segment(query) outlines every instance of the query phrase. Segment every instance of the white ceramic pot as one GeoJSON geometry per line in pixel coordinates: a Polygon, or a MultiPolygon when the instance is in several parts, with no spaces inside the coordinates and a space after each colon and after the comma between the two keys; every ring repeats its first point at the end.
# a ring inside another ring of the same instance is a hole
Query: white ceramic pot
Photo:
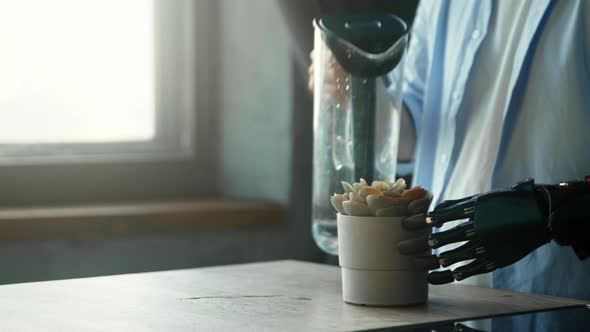
{"type": "Polygon", "coordinates": [[[407,231],[403,228],[399,217],[365,217],[349,216],[338,214],[338,235],[339,263],[342,273],[343,298],[345,302],[362,305],[379,306],[390,306],[409,305],[425,303],[428,298],[427,272],[415,267],[412,257],[404,256],[398,253],[397,244],[401,241],[429,234],[431,230],[415,231],[407,231]]]}

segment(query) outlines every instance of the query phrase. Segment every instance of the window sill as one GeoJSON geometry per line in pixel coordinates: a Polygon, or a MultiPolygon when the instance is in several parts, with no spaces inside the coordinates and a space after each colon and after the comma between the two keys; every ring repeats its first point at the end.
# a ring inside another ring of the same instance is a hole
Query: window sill
{"type": "Polygon", "coordinates": [[[280,204],[226,200],[196,200],[192,201],[152,202],[101,205],[36,208],[0,209],[0,241],[7,241],[93,238],[145,234],[173,234],[209,231],[241,230],[253,227],[264,227],[286,225],[286,207],[280,204]]]}

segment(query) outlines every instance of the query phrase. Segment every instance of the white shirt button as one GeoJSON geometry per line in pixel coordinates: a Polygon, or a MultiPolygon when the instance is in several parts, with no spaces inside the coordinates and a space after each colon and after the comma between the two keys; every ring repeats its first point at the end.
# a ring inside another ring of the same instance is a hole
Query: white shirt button
{"type": "Polygon", "coordinates": [[[472,34],[472,38],[473,40],[477,40],[480,36],[481,35],[480,31],[476,29],[477,30],[474,30],[472,34]]]}
{"type": "Polygon", "coordinates": [[[445,164],[446,164],[446,163],[448,160],[448,155],[446,153],[442,153],[440,157],[442,163],[445,164]]]}
{"type": "Polygon", "coordinates": [[[458,101],[460,99],[461,95],[459,92],[457,92],[453,93],[453,97],[452,95],[453,100],[458,101]]]}

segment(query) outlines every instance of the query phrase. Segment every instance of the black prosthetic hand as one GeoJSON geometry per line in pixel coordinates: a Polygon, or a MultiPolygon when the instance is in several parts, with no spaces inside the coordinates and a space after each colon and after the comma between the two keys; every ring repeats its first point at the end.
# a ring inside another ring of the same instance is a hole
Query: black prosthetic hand
{"type": "Polygon", "coordinates": [[[496,269],[515,263],[539,247],[553,240],[562,245],[571,245],[580,259],[590,256],[589,234],[590,228],[590,179],[586,177],[586,181],[566,182],[556,185],[536,185],[532,179],[522,181],[507,189],[496,190],[462,199],[442,202],[431,213],[411,216],[404,220],[404,225],[407,229],[414,230],[430,227],[440,227],[448,221],[466,219],[470,220],[454,228],[425,237],[406,241],[399,244],[400,253],[408,255],[418,255],[429,249],[437,249],[452,243],[467,241],[458,248],[429,256],[416,256],[416,263],[429,270],[447,267],[458,262],[472,260],[469,264],[450,270],[437,271],[429,273],[429,282],[433,284],[441,284],[464,279],[474,275],[490,272],[496,269]]]}

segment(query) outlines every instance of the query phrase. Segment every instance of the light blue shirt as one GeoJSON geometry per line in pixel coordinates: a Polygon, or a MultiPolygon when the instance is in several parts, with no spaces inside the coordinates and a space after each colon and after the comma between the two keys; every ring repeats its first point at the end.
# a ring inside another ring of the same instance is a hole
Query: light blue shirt
{"type": "MultiPolygon", "coordinates": [[[[590,174],[590,0],[535,0],[524,18],[525,22],[520,43],[513,50],[513,70],[508,81],[509,99],[503,117],[499,149],[492,174],[481,174],[491,177],[492,188],[507,187],[521,179],[532,177],[539,183],[557,183],[563,180],[580,179],[590,174]]],[[[410,45],[404,66],[404,102],[412,114],[418,131],[418,139],[415,153],[414,184],[430,188],[434,195],[434,203],[440,203],[452,173],[462,166],[456,163],[465,132],[459,115],[474,111],[461,106],[464,96],[470,93],[469,75],[477,64],[477,53],[486,37],[494,7],[493,0],[423,0],[418,9],[412,30],[410,45]]],[[[493,275],[493,286],[497,288],[590,300],[590,260],[579,261],[571,249],[551,243],[537,250],[514,265],[495,271],[493,275]]],[[[536,319],[515,319],[515,329],[531,330],[565,328],[550,325],[558,323],[536,319]]]]}

